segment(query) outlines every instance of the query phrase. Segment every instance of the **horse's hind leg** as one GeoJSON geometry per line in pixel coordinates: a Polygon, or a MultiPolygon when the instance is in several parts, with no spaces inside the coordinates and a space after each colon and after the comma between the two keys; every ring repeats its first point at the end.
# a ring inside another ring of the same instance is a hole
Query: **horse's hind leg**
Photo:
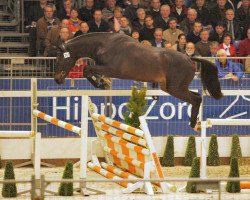
{"type": "Polygon", "coordinates": [[[198,93],[189,91],[188,89],[176,89],[168,88],[167,92],[173,96],[191,104],[192,104],[191,116],[190,121],[190,126],[194,129],[197,122],[197,117],[199,113],[199,110],[202,99],[198,93]]]}

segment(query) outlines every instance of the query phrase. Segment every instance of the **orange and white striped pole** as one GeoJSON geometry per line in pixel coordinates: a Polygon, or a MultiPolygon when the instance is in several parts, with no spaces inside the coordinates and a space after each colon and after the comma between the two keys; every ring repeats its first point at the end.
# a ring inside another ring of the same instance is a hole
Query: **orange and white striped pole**
{"type": "MultiPolygon", "coordinates": [[[[89,168],[100,174],[109,179],[118,180],[123,180],[123,179],[108,171],[98,166],[93,164],[94,163],[89,162],[88,165],[89,168]]],[[[120,185],[124,187],[129,187],[133,185],[132,183],[124,182],[116,182],[120,185]]]]}
{"type": "Polygon", "coordinates": [[[122,178],[129,179],[137,179],[139,178],[129,173],[125,172],[118,168],[114,166],[110,165],[106,164],[108,163],[102,162],[101,161],[101,166],[108,171],[115,174],[120,177],[122,178]]]}
{"type": "Polygon", "coordinates": [[[113,134],[124,139],[140,145],[146,147],[146,140],[143,140],[145,139],[139,137],[125,132],[117,129],[113,127],[110,125],[106,124],[102,122],[101,122],[98,121],[94,123],[95,127],[96,127],[105,131],[113,134]]]}
{"type": "Polygon", "coordinates": [[[136,145],[133,143],[132,143],[113,135],[101,130],[101,131],[98,132],[98,135],[106,139],[107,140],[115,143],[125,147],[125,148],[130,149],[138,153],[145,155],[149,155],[149,150],[138,145],[136,145]]]}
{"type": "Polygon", "coordinates": [[[81,134],[81,128],[78,127],[71,124],[58,119],[55,117],[53,117],[44,113],[40,111],[35,109],[34,111],[33,109],[33,115],[46,121],[62,128],[70,131],[75,133],[79,135],[81,134]]]}
{"type": "Polygon", "coordinates": [[[143,137],[144,134],[142,130],[138,129],[122,123],[118,121],[111,119],[103,115],[97,114],[98,113],[93,113],[92,117],[97,120],[101,121],[109,125],[125,131],[130,133],[134,135],[136,135],[140,137],[143,137]]]}
{"type": "Polygon", "coordinates": [[[141,162],[137,160],[122,154],[123,153],[120,153],[116,151],[115,150],[110,148],[106,146],[105,145],[104,150],[105,152],[109,153],[114,156],[118,158],[127,162],[128,163],[138,167],[144,169],[145,163],[143,162],[141,162]]]}

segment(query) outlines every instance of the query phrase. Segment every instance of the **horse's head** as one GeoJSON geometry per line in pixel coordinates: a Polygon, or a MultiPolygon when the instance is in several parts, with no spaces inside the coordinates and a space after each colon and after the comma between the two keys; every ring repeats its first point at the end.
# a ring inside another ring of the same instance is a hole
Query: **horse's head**
{"type": "Polygon", "coordinates": [[[62,44],[58,47],[57,54],[57,58],[55,68],[56,66],[55,70],[54,79],[57,84],[62,84],[67,76],[70,70],[75,64],[75,59],[74,55],[71,55],[72,52],[69,51],[65,45],[66,44],[62,44]]]}

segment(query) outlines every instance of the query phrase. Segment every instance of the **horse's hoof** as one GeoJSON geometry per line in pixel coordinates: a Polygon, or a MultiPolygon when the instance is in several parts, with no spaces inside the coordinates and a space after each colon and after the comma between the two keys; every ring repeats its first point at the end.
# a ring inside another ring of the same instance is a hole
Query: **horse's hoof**
{"type": "Polygon", "coordinates": [[[194,128],[192,129],[197,132],[201,132],[201,122],[197,122],[194,128]]]}
{"type": "Polygon", "coordinates": [[[153,100],[156,100],[156,102],[159,98],[159,96],[152,96],[153,100]]]}

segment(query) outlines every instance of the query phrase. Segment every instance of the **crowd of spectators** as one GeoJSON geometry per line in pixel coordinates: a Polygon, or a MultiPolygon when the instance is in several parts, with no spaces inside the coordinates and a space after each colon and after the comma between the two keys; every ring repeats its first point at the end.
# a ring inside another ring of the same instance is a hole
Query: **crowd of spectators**
{"type": "MultiPolygon", "coordinates": [[[[91,32],[111,32],[129,35],[139,42],[149,45],[162,48],[171,49],[181,52],[189,56],[216,57],[219,50],[223,50],[222,53],[229,57],[241,56],[245,57],[250,55],[250,0],[163,0],[85,0],[83,5],[77,5],[74,0],[40,0],[38,4],[32,3],[28,9],[27,22],[27,30],[30,34],[30,56],[55,56],[54,46],[66,41],[74,37],[91,32]]],[[[243,70],[250,72],[249,62],[245,62],[243,70]]],[[[221,63],[217,59],[216,64],[221,63]]]]}

